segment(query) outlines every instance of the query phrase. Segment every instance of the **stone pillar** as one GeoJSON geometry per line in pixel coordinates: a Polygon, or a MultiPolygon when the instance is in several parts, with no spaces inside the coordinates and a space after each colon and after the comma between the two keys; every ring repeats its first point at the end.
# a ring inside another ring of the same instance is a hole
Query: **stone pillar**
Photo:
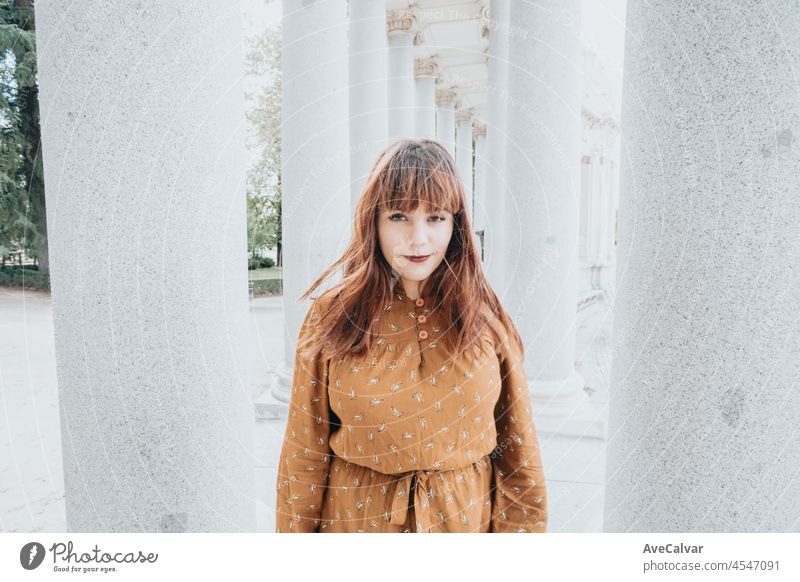
{"type": "Polygon", "coordinates": [[[387,110],[387,91],[386,14],[384,4],[372,0],[349,0],[349,91],[351,170],[351,204],[353,209],[366,183],[367,176],[379,152],[385,145],[388,129],[387,110]]]}
{"type": "Polygon", "coordinates": [[[436,115],[436,138],[448,151],[455,159],[455,105],[456,93],[454,89],[451,88],[447,89],[441,89],[436,91],[436,102],[437,106],[436,115]]]}
{"type": "Polygon", "coordinates": [[[582,228],[585,241],[585,258],[588,264],[595,266],[606,266],[613,255],[613,239],[610,235],[610,231],[614,226],[613,204],[609,166],[610,161],[605,159],[601,151],[593,151],[591,154],[582,158],[583,190],[582,228]]]}
{"type": "Polygon", "coordinates": [[[503,234],[506,227],[504,211],[506,200],[509,195],[506,171],[507,135],[506,119],[510,98],[508,91],[508,40],[510,27],[509,18],[509,0],[491,0],[489,14],[484,10],[482,14],[484,24],[482,31],[484,35],[489,37],[487,97],[486,178],[486,191],[491,193],[491,200],[486,209],[487,222],[484,234],[484,265],[488,279],[502,300],[507,293],[508,285],[504,272],[506,252],[503,248],[503,234]]]}
{"type": "Polygon", "coordinates": [[[388,52],[388,126],[390,138],[403,137],[414,137],[415,127],[414,111],[415,101],[414,67],[413,48],[414,34],[412,30],[415,20],[413,12],[409,9],[403,10],[389,10],[387,14],[388,52]]]}
{"type": "Polygon", "coordinates": [[[242,379],[248,318],[243,70],[238,1],[221,12],[217,2],[202,0],[191,3],[79,3],[43,2],[36,5],[39,92],[42,114],[42,150],[47,197],[47,215],[65,488],[67,528],[70,532],[227,532],[255,530],[252,387],[242,379]]]}
{"type": "Polygon", "coordinates": [[[472,167],[473,163],[472,140],[472,117],[468,112],[462,111],[458,111],[455,116],[456,128],[456,163],[462,179],[468,204],[468,213],[471,220],[473,213],[473,202],[472,198],[473,188],[473,174],[472,167]]]}
{"type": "Polygon", "coordinates": [[[309,303],[299,304],[298,298],[310,285],[341,253],[349,237],[351,192],[350,187],[347,23],[346,2],[283,0],[283,23],[282,170],[283,237],[284,243],[283,292],[284,312],[286,318],[284,364],[272,389],[272,396],[285,403],[289,402],[297,335],[309,303]]]}
{"type": "Polygon", "coordinates": [[[416,138],[436,139],[436,109],[435,86],[437,67],[435,61],[431,59],[417,59],[415,63],[415,85],[416,91],[415,128],[416,138]]]}
{"type": "Polygon", "coordinates": [[[486,198],[486,125],[483,123],[475,123],[473,126],[473,136],[475,144],[474,181],[474,190],[473,199],[474,203],[473,212],[473,227],[475,232],[479,234],[482,249],[485,249],[485,234],[487,223],[487,208],[488,202],[486,198]]]}
{"type": "Polygon", "coordinates": [[[511,2],[509,21],[529,34],[509,34],[508,67],[519,72],[508,76],[509,93],[515,100],[508,109],[507,176],[511,196],[506,200],[505,219],[508,236],[505,242],[506,275],[510,293],[506,303],[526,343],[527,352],[526,363],[537,429],[542,432],[603,437],[604,424],[601,416],[590,407],[581,376],[575,370],[578,245],[578,219],[580,188],[581,98],[582,84],[579,0],[547,1],[535,4],[511,2]]]}
{"type": "Polygon", "coordinates": [[[796,428],[800,412],[800,324],[795,297],[800,284],[799,192],[800,188],[800,100],[794,80],[800,63],[800,4],[787,2],[770,2],[768,19],[761,4],[744,4],[729,12],[720,0],[697,4],[691,13],[675,2],[628,2],[626,47],[621,132],[624,141],[619,213],[618,286],[616,299],[605,497],[605,532],[797,532],[800,521],[800,434],[796,428]]]}

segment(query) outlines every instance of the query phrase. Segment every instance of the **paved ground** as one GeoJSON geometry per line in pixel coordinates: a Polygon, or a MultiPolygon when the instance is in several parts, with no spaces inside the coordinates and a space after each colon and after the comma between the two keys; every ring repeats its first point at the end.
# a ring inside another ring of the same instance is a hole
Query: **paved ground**
{"type": "MultiPolygon", "coordinates": [[[[0,287],[0,532],[65,532],[66,527],[60,429],[50,297],[47,293],[0,287]]],[[[605,442],[598,439],[540,435],[548,487],[550,513],[549,532],[601,532],[602,524],[605,442]]],[[[251,305],[251,359],[254,377],[264,379],[254,385],[253,398],[267,387],[269,376],[283,353],[283,334],[269,333],[275,329],[283,329],[281,299],[276,297],[256,298],[251,305]]],[[[275,468],[285,425],[281,421],[255,421],[257,459],[256,478],[258,531],[274,532],[274,508],[275,468]]],[[[601,314],[585,321],[578,331],[578,356],[581,371],[601,408],[607,392],[609,324],[603,322],[601,314]]]]}

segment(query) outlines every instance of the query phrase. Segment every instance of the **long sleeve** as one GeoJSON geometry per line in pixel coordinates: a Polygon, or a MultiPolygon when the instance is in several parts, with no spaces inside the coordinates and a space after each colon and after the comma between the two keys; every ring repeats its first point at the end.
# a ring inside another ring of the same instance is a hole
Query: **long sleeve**
{"type": "Polygon", "coordinates": [[[533,421],[527,382],[525,375],[522,352],[511,339],[507,339],[495,349],[500,363],[501,393],[494,410],[495,424],[497,431],[497,446],[490,456],[493,463],[491,532],[545,532],[547,524],[547,499],[545,481],[536,431],[533,421]]]}
{"type": "MultiPolygon", "coordinates": [[[[328,380],[329,360],[323,352],[311,359],[302,359],[298,353],[295,358],[291,398],[286,429],[278,467],[276,510],[276,532],[315,532],[319,530],[323,498],[327,484],[331,460],[333,453],[329,445],[331,430],[331,417],[328,394],[328,380]]],[[[319,308],[314,301],[305,317],[299,333],[300,339],[312,329],[319,316],[319,308]]]]}

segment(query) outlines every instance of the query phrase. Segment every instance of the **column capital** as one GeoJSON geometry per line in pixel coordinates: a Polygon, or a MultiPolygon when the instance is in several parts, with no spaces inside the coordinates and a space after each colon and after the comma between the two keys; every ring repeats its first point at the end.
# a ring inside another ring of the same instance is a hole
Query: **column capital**
{"type": "Polygon", "coordinates": [[[388,10],[386,15],[387,29],[387,34],[389,35],[405,33],[411,33],[416,21],[416,17],[413,10],[409,9],[396,9],[388,10]]]}
{"type": "Polygon", "coordinates": [[[457,94],[455,88],[448,88],[444,89],[440,89],[436,90],[436,104],[450,103],[455,104],[457,94]]]}
{"type": "Polygon", "coordinates": [[[425,59],[415,59],[415,77],[437,77],[438,66],[435,60],[430,58],[425,59]]]}
{"type": "Polygon", "coordinates": [[[481,9],[480,13],[481,35],[483,38],[487,38],[490,36],[492,27],[490,5],[486,3],[481,9]]]}
{"type": "Polygon", "coordinates": [[[455,115],[455,120],[456,124],[463,123],[471,123],[473,118],[472,114],[470,112],[462,110],[458,110],[455,115]]]}
{"type": "Polygon", "coordinates": [[[485,136],[486,134],[486,126],[484,123],[480,123],[476,122],[473,126],[473,135],[474,137],[485,136]]]}

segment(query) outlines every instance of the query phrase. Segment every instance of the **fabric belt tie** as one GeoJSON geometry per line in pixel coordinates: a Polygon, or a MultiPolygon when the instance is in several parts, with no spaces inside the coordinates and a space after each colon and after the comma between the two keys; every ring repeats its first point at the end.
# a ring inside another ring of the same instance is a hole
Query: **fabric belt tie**
{"type": "Polygon", "coordinates": [[[416,520],[416,531],[421,532],[429,532],[431,526],[428,491],[428,477],[434,472],[430,470],[418,470],[402,477],[398,482],[391,508],[391,515],[390,524],[402,525],[406,521],[408,510],[411,483],[416,477],[416,484],[414,496],[414,504],[416,520]]]}

